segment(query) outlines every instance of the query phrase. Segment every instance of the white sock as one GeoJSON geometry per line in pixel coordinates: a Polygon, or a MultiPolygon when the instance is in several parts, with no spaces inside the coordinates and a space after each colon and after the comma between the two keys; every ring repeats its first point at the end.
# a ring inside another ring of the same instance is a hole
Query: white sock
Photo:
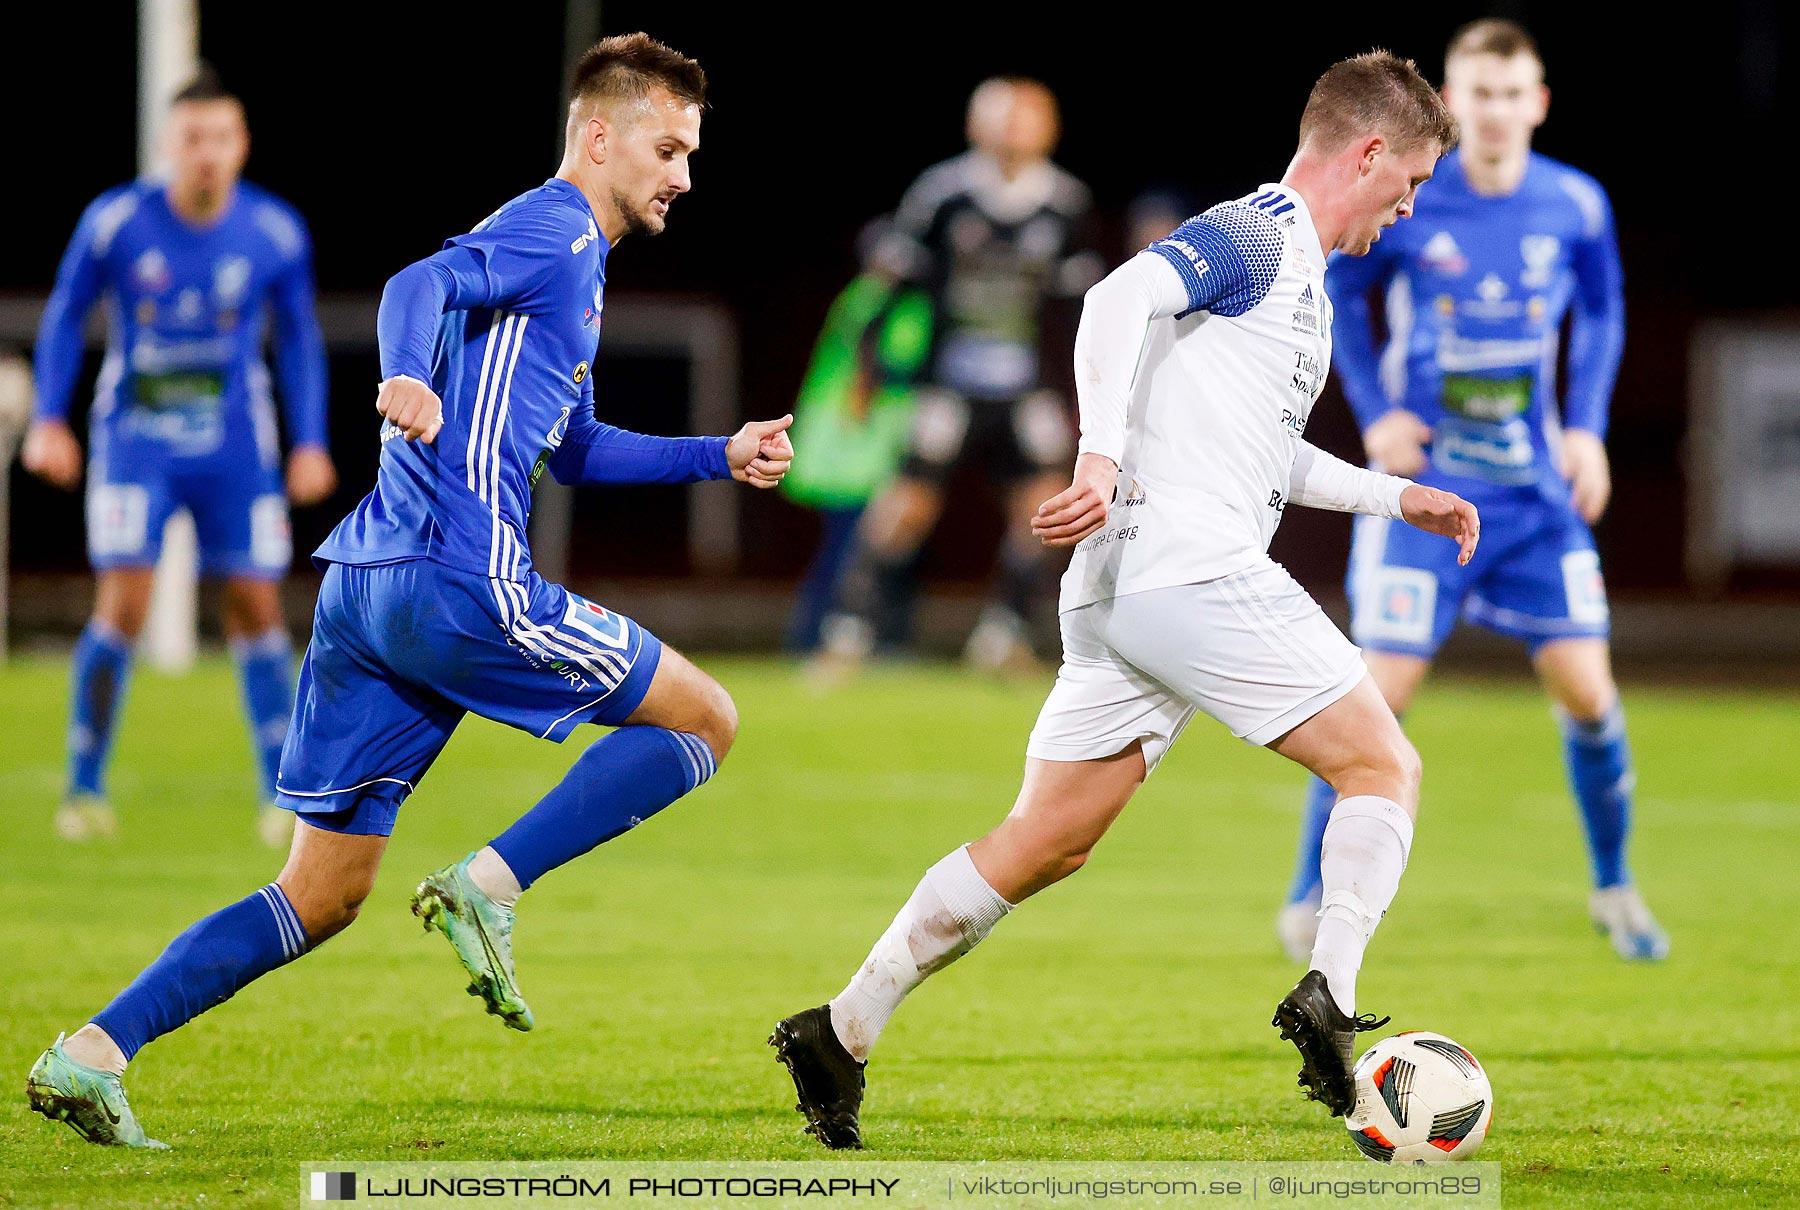
{"type": "Polygon", "coordinates": [[[63,1052],[75,1062],[119,1075],[124,1073],[127,1063],[122,1050],[111,1037],[95,1024],[89,1023],[62,1042],[63,1052]]]}
{"type": "Polygon", "coordinates": [[[842,993],[830,1002],[832,1025],[841,1043],[857,1059],[865,1061],[883,1028],[904,997],[928,976],[945,967],[979,943],[1012,907],[983,879],[963,845],[931,867],[842,993]]]}
{"type": "Polygon", "coordinates": [[[1396,802],[1375,795],[1343,798],[1334,807],[1323,837],[1321,919],[1311,959],[1312,968],[1323,972],[1338,1008],[1350,1017],[1355,1015],[1356,979],[1367,944],[1392,901],[1408,859],[1413,830],[1412,820],[1396,802]]]}
{"type": "Polygon", "coordinates": [[[474,885],[495,902],[509,910],[514,906],[522,890],[515,874],[500,855],[490,846],[485,846],[470,860],[466,871],[474,885]]]}

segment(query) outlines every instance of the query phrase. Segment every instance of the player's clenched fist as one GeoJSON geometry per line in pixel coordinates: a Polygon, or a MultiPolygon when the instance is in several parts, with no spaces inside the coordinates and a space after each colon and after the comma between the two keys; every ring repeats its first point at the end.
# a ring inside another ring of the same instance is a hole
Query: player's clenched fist
{"type": "Polygon", "coordinates": [[[1452,538],[1458,542],[1460,548],[1458,565],[1467,565],[1475,551],[1480,531],[1479,515],[1474,505],[1452,493],[1416,484],[1405,487],[1399,499],[1403,517],[1408,524],[1425,531],[1452,538]]]}
{"type": "Polygon", "coordinates": [[[748,423],[727,441],[726,454],[734,479],[764,489],[776,487],[788,471],[795,453],[786,431],[794,421],[791,413],[777,420],[748,423]]]}
{"type": "Polygon", "coordinates": [[[381,383],[376,404],[377,411],[409,440],[422,440],[431,443],[443,425],[443,410],[441,400],[429,386],[417,380],[402,376],[396,376],[381,383]]]}
{"type": "Polygon", "coordinates": [[[1432,440],[1433,432],[1415,413],[1402,408],[1395,408],[1370,425],[1363,435],[1365,449],[1372,463],[1386,473],[1406,477],[1417,475],[1423,468],[1426,460],[1424,446],[1432,440]]]}
{"type": "Polygon", "coordinates": [[[1106,521],[1115,490],[1119,467],[1110,459],[1098,454],[1084,453],[1079,456],[1071,486],[1041,505],[1030,521],[1033,531],[1045,545],[1056,547],[1075,545],[1100,529],[1106,521]]]}
{"type": "Polygon", "coordinates": [[[1594,524],[1604,512],[1610,497],[1611,487],[1609,460],[1602,439],[1594,433],[1570,428],[1563,433],[1559,457],[1559,469],[1571,486],[1571,502],[1586,522],[1594,524]]]}
{"type": "Polygon", "coordinates": [[[288,497],[294,505],[309,506],[323,501],[335,491],[338,482],[335,468],[328,453],[317,446],[298,446],[291,452],[287,465],[286,484],[288,497]]]}
{"type": "Polygon", "coordinates": [[[80,444],[68,424],[60,421],[38,421],[29,427],[22,451],[22,461],[27,470],[58,487],[68,490],[73,489],[80,480],[82,456],[80,444]]]}

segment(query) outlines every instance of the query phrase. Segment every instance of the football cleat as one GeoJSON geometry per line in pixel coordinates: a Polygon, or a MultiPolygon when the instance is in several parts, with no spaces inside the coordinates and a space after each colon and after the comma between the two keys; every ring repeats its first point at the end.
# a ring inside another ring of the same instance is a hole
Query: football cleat
{"type": "Polygon", "coordinates": [[[472,980],[467,992],[482,999],[488,1013],[499,1016],[507,1027],[523,1032],[533,1029],[533,1015],[517,989],[511,945],[514,911],[491,900],[467,875],[470,857],[429,875],[420,883],[411,900],[411,911],[423,921],[426,932],[435,928],[446,936],[472,980]]]}
{"type": "Polygon", "coordinates": [[[62,1047],[64,1037],[60,1033],[54,1044],[41,1055],[28,1074],[26,1088],[30,1109],[54,1121],[63,1121],[89,1142],[104,1145],[168,1150],[167,1144],[148,1138],[130,1109],[119,1075],[76,1062],[67,1056],[62,1047]]]}
{"type": "Polygon", "coordinates": [[[795,1108],[807,1118],[806,1131],[830,1149],[863,1149],[858,1118],[865,1087],[866,1063],[854,1059],[842,1044],[832,1026],[829,1004],[790,1016],[777,1024],[767,1041],[792,1078],[799,1098],[795,1108]]]}
{"type": "Polygon", "coordinates": [[[1670,947],[1669,937],[1660,927],[1634,886],[1625,884],[1592,891],[1589,902],[1590,916],[1597,931],[1607,935],[1616,953],[1625,960],[1659,961],[1667,957],[1670,947]]]}
{"type": "Polygon", "coordinates": [[[117,817],[110,803],[99,795],[85,794],[74,794],[63,802],[56,814],[54,824],[56,832],[62,839],[77,843],[92,839],[110,839],[116,837],[118,832],[117,817]]]}
{"type": "Polygon", "coordinates": [[[1323,973],[1312,969],[1279,1004],[1271,1024],[1278,1028],[1282,1039],[1294,1042],[1304,1062],[1297,1081],[1308,1099],[1322,1101],[1333,1117],[1343,1116],[1355,1106],[1356,1094],[1353,1074],[1355,1033],[1375,1030],[1390,1020],[1367,1014],[1353,1018],[1344,1014],[1333,999],[1323,973]]]}

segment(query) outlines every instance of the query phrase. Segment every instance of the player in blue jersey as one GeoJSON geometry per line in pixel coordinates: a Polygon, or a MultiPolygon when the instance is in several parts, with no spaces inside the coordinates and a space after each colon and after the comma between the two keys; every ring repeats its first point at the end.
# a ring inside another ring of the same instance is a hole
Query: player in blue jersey
{"type": "Polygon", "coordinates": [[[57,486],[72,490],[82,479],[82,450],[68,419],[82,359],[84,320],[97,301],[106,300],[110,334],[91,413],[86,513],[90,559],[98,574],[97,605],[74,653],[68,784],[56,827],[69,840],[112,833],[117,824],[105,795],[105,774],[135,642],[144,623],[165,522],[177,508],[191,511],[199,538],[202,573],[225,579],[224,625],[238,668],[262,776],[260,832],[271,845],[286,845],[292,818],[273,807],[277,767],[294,700],[293,657],[280,608],[279,587],[292,559],[287,506],[317,504],[333,492],[337,479],[326,448],[326,361],[314,312],[310,246],[305,224],[286,202],[239,178],[250,146],[243,109],[208,69],[174,97],[166,128],[169,180],[141,180],[105,192],[87,208],[61,263],[36,346],[37,398],[23,456],[26,467],[57,486]],[[263,360],[266,313],[272,320],[289,445],[284,488],[270,374],[263,360]]]}
{"type": "Polygon", "coordinates": [[[396,816],[467,711],[561,742],[582,722],[616,727],[582,753],[561,783],[490,844],[423,880],[413,910],[448,936],[488,1010],[521,1031],[534,1023],[514,978],[511,944],[514,901],[542,875],[634,827],[707,780],[734,740],[737,714],[726,690],[635,622],[537,576],[525,542],[531,487],[546,467],[562,483],[684,482],[732,478],[766,489],[778,485],[793,456],[785,431],[792,418],[749,424],[732,437],[662,438],[624,432],[595,419],[593,377],[608,253],[628,233],[660,233],[672,201],[690,188],[689,157],[697,149],[706,78],[697,64],[640,33],[601,41],[582,58],[573,81],[564,158],[557,175],[389,280],[380,309],[382,449],[378,484],[315,553],[326,570],[280,775],[280,805],[299,815],[290,857],[276,881],[192,926],[84,1029],[46,1050],[28,1079],[31,1106],[97,1142],[155,1147],[132,1117],[118,1077],[137,1050],[350,925],[371,887],[396,816]]]}
{"type": "MultiPolygon", "coordinates": [[[[1606,508],[1611,484],[1604,442],[1609,402],[1624,339],[1622,277],[1608,197],[1594,178],[1530,150],[1549,103],[1541,59],[1527,32],[1508,21],[1482,20],[1461,29],[1447,49],[1444,95],[1465,136],[1421,197],[1414,221],[1361,260],[1334,259],[1329,277],[1338,300],[1337,361],[1371,459],[1378,467],[1456,492],[1478,505],[1490,536],[1480,561],[1464,569],[1403,528],[1372,517],[1357,520],[1349,580],[1354,636],[1390,706],[1404,714],[1436,651],[1460,617],[1526,643],[1560,722],[1568,777],[1585,825],[1592,867],[1591,918],[1625,959],[1661,959],[1670,945],[1631,881],[1625,860],[1634,780],[1622,709],[1610,667],[1607,602],[1590,527],[1606,508]],[[1390,341],[1376,351],[1368,295],[1382,294],[1390,341]],[[1566,380],[1558,391],[1557,364],[1565,316],[1569,324],[1566,380]]],[[[1314,781],[1302,830],[1298,866],[1278,930],[1291,956],[1305,958],[1318,924],[1320,840],[1334,801],[1329,787],[1314,781]]]]}

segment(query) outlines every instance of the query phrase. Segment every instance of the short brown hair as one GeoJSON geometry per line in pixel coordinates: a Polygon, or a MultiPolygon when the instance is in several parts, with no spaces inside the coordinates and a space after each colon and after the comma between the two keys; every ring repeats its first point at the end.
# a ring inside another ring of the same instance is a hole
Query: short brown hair
{"type": "Polygon", "coordinates": [[[1491,18],[1473,21],[1465,25],[1453,35],[1445,54],[1446,63],[1462,55],[1489,54],[1507,58],[1526,53],[1542,65],[1542,58],[1532,37],[1522,26],[1506,19],[1491,18]]]}
{"type": "Polygon", "coordinates": [[[578,62],[571,80],[569,100],[572,105],[582,100],[619,99],[634,101],[645,99],[653,88],[661,86],[683,101],[705,107],[706,77],[698,63],[642,32],[607,37],[587,50],[578,62]]]}
{"type": "Polygon", "coordinates": [[[1315,83],[1301,118],[1300,139],[1302,145],[1316,141],[1335,146],[1373,131],[1387,136],[1398,150],[1408,150],[1426,141],[1436,141],[1442,153],[1450,151],[1458,141],[1458,126],[1439,95],[1421,75],[1414,63],[1381,48],[1333,64],[1315,83]]]}
{"type": "Polygon", "coordinates": [[[191,103],[203,103],[217,101],[230,101],[241,105],[240,99],[226,89],[215,68],[209,63],[201,61],[198,65],[194,76],[170,98],[170,106],[191,103]]]}

